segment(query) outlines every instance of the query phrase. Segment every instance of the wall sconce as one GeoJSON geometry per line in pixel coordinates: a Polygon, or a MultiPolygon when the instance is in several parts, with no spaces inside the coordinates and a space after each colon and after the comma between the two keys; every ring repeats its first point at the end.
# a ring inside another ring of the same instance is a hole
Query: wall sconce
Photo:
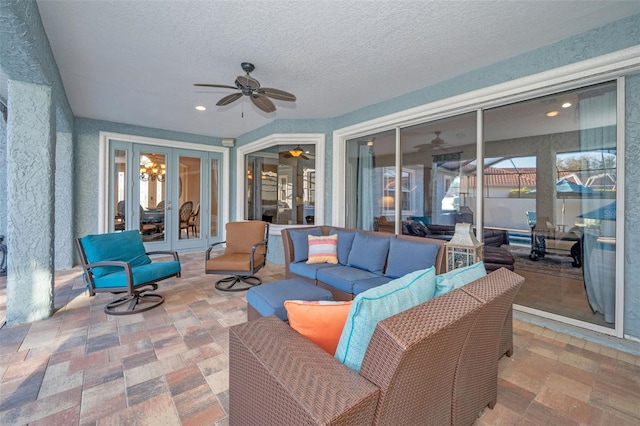
{"type": "Polygon", "coordinates": [[[451,240],[445,244],[446,250],[447,271],[451,271],[455,269],[469,266],[482,260],[483,256],[483,247],[484,243],[480,243],[476,238],[474,234],[470,223],[457,223],[455,227],[455,233],[451,240]]]}

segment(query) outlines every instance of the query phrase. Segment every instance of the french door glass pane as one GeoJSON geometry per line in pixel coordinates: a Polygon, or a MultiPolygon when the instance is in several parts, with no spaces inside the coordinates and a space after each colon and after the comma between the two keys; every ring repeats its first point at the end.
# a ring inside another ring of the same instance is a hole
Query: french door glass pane
{"type": "Polygon", "coordinates": [[[201,228],[200,224],[201,180],[201,159],[197,157],[193,157],[179,156],[179,225],[178,234],[180,239],[195,238],[199,238],[201,228]]]}
{"type": "Polygon", "coordinates": [[[219,209],[218,205],[219,201],[219,162],[217,159],[211,159],[211,167],[210,174],[211,178],[210,187],[210,224],[210,236],[214,238],[219,236],[219,230],[218,221],[219,209]]]}
{"type": "Polygon", "coordinates": [[[126,151],[122,150],[114,150],[114,164],[112,177],[113,181],[113,195],[114,217],[114,231],[123,231],[126,229],[125,216],[126,212],[125,210],[126,188],[126,151]]]}
{"type": "Polygon", "coordinates": [[[166,168],[166,158],[165,154],[149,152],[141,152],[139,158],[139,175],[140,183],[139,198],[140,202],[139,211],[139,228],[145,242],[157,241],[161,241],[165,240],[165,210],[167,169],[166,168]]]}

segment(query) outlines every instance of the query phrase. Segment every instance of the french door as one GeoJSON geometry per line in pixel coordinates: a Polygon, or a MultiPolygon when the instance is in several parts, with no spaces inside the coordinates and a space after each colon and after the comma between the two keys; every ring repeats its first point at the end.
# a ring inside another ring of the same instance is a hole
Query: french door
{"type": "Polygon", "coordinates": [[[114,232],[133,229],[140,230],[147,250],[175,250],[186,251],[203,249],[210,244],[221,240],[219,225],[221,218],[220,198],[222,153],[113,141],[110,146],[109,195],[110,202],[109,231],[114,232]]]}

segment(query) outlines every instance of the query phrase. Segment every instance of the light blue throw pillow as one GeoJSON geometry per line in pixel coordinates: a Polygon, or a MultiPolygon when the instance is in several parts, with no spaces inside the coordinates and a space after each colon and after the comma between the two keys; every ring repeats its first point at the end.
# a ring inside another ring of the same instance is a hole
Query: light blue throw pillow
{"type": "Polygon", "coordinates": [[[456,289],[487,275],[483,260],[467,267],[455,269],[446,273],[436,276],[436,284],[435,297],[446,293],[454,289],[456,289]]]}
{"type": "Polygon", "coordinates": [[[419,270],[385,284],[360,293],[354,299],[336,350],[335,358],[356,372],[360,371],[361,364],[373,333],[378,322],[432,299],[435,292],[435,267],[419,270]]]}

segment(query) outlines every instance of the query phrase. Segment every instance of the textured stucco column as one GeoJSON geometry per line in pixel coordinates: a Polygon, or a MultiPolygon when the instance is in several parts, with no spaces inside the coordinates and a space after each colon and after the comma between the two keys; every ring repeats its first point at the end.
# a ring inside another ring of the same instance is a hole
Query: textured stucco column
{"type": "Polygon", "coordinates": [[[7,235],[7,175],[6,171],[7,151],[7,144],[6,123],[0,113],[0,235],[7,235]]]}
{"type": "Polygon", "coordinates": [[[9,80],[8,85],[8,100],[9,114],[7,130],[7,144],[8,246],[9,256],[7,282],[6,318],[8,326],[43,319],[51,315],[53,308],[54,249],[54,180],[55,158],[55,118],[50,87],[9,80]]]}
{"type": "Polygon", "coordinates": [[[74,259],[73,226],[73,151],[72,134],[65,132],[57,132],[56,137],[55,159],[56,163],[55,170],[55,270],[59,270],[72,267],[74,259]]]}

